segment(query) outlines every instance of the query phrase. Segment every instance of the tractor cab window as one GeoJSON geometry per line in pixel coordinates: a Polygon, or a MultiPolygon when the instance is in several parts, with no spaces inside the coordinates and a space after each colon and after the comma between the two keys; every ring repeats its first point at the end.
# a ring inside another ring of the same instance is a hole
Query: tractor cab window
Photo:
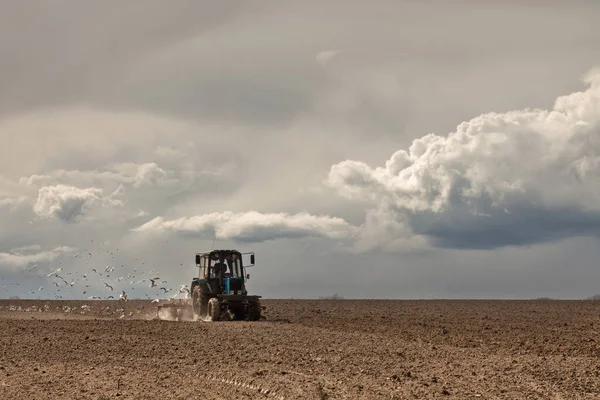
{"type": "Polygon", "coordinates": [[[200,275],[208,279],[235,278],[243,278],[244,274],[241,257],[239,254],[226,254],[222,258],[217,255],[210,256],[208,255],[200,257],[200,275]]]}
{"type": "Polygon", "coordinates": [[[234,253],[231,257],[228,257],[226,261],[227,265],[227,269],[226,276],[232,278],[239,278],[243,277],[243,274],[240,256],[234,253]]]}
{"type": "Polygon", "coordinates": [[[226,264],[222,262],[219,260],[210,260],[210,266],[208,269],[207,274],[209,279],[219,279],[223,277],[223,275],[226,271],[226,264]]]}
{"type": "Polygon", "coordinates": [[[201,256],[200,259],[199,270],[200,268],[200,276],[206,276],[208,273],[207,268],[208,270],[209,261],[207,256],[201,256]]]}

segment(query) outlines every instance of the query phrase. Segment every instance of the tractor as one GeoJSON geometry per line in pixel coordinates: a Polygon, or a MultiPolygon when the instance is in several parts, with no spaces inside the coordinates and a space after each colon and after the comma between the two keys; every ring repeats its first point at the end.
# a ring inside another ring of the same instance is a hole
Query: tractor
{"type": "Polygon", "coordinates": [[[242,253],[236,250],[212,250],[210,251],[196,254],[195,261],[199,271],[198,277],[193,278],[190,290],[192,297],[192,307],[194,316],[202,320],[218,321],[223,319],[230,320],[241,320],[256,321],[261,319],[261,313],[262,309],[260,300],[261,296],[248,295],[245,284],[251,275],[246,274],[246,268],[256,265],[254,252],[242,253]],[[250,261],[248,265],[243,264],[243,255],[249,255],[250,261]]]}

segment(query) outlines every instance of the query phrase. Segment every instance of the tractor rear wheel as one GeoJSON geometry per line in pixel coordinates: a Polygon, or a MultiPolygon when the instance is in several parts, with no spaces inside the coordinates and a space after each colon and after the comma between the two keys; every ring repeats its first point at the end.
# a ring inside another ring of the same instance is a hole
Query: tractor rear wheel
{"type": "Polygon", "coordinates": [[[201,287],[198,285],[194,287],[192,294],[192,305],[193,311],[196,317],[204,318],[207,313],[207,306],[208,300],[206,295],[202,293],[201,287]]]}
{"type": "Polygon", "coordinates": [[[248,320],[251,321],[258,321],[260,320],[262,307],[261,306],[260,300],[257,300],[253,301],[249,301],[246,315],[248,320]]]}
{"type": "Polygon", "coordinates": [[[208,302],[208,317],[209,317],[211,321],[217,321],[220,319],[221,307],[220,302],[218,298],[210,298],[208,302]]]}
{"type": "Polygon", "coordinates": [[[192,290],[192,307],[193,311],[196,316],[200,316],[202,315],[201,310],[201,297],[202,293],[199,286],[194,286],[192,290]]]}

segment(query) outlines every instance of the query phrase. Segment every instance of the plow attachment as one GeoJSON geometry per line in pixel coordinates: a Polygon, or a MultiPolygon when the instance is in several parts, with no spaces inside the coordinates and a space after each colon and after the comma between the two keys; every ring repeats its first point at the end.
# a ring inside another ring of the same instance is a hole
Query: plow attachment
{"type": "Polygon", "coordinates": [[[194,321],[195,319],[193,311],[192,304],[191,300],[187,299],[181,299],[177,300],[172,300],[168,302],[157,306],[157,313],[156,317],[161,320],[178,321],[194,321]]]}
{"type": "Polygon", "coordinates": [[[258,297],[254,297],[250,296],[251,300],[248,305],[243,305],[246,303],[231,301],[237,298],[232,295],[230,300],[222,302],[215,298],[211,304],[214,308],[206,307],[205,314],[195,314],[192,299],[186,299],[168,300],[165,302],[157,305],[156,315],[156,319],[172,321],[228,321],[243,320],[252,321],[265,320],[266,318],[262,313],[267,307],[261,306],[258,297]]]}

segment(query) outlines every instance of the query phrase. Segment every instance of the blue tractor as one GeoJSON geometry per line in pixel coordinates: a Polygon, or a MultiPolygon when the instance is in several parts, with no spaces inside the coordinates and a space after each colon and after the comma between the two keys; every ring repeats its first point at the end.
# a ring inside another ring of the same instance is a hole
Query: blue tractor
{"type": "Polygon", "coordinates": [[[194,316],[200,319],[213,321],[226,320],[241,320],[256,321],[261,319],[262,306],[260,300],[261,296],[248,295],[245,284],[249,277],[245,269],[255,265],[255,253],[241,253],[236,250],[213,250],[208,252],[197,253],[195,259],[199,272],[198,277],[192,279],[190,291],[192,295],[192,307],[194,316]],[[249,265],[244,265],[242,256],[249,256],[249,265]]]}

